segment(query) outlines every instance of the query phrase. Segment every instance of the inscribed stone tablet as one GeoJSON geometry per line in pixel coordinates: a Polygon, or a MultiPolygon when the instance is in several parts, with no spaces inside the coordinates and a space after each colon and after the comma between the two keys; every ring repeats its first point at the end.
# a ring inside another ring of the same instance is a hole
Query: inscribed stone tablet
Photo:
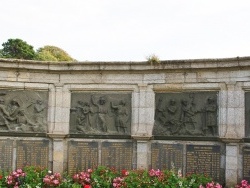
{"type": "Polygon", "coordinates": [[[210,177],[217,181],[221,181],[220,164],[221,157],[220,146],[216,145],[210,145],[212,146],[204,145],[187,145],[186,152],[186,172],[189,173],[204,173],[210,177]]]}
{"type": "Polygon", "coordinates": [[[152,143],[151,148],[152,155],[151,156],[151,164],[153,169],[160,169],[162,170],[167,169],[169,170],[174,168],[177,169],[182,169],[183,167],[183,145],[177,144],[168,144],[156,143],[152,143]]]}
{"type": "Polygon", "coordinates": [[[131,142],[104,142],[102,143],[101,158],[101,164],[104,166],[110,167],[114,167],[115,169],[120,170],[124,169],[131,170],[133,167],[133,143],[131,142]]]}
{"type": "Polygon", "coordinates": [[[9,139],[5,139],[7,140],[0,140],[0,171],[3,170],[12,170],[12,166],[13,150],[13,141],[9,139]]]}
{"type": "Polygon", "coordinates": [[[17,155],[16,153],[17,159],[17,165],[16,163],[17,168],[22,168],[27,165],[36,166],[40,166],[46,168],[48,168],[49,156],[49,140],[44,140],[21,140],[17,141],[17,155]]]}
{"type": "Polygon", "coordinates": [[[246,181],[250,181],[250,147],[244,147],[243,150],[243,179],[248,180],[246,181]]]}
{"type": "Polygon", "coordinates": [[[70,133],[74,134],[89,135],[130,135],[131,131],[131,94],[117,93],[91,93],[73,92],[71,95],[70,123],[70,133]]]}
{"type": "Polygon", "coordinates": [[[84,171],[85,171],[90,168],[92,169],[97,167],[98,165],[98,142],[91,142],[69,141],[68,144],[68,173],[71,175],[77,172],[84,171]]]}

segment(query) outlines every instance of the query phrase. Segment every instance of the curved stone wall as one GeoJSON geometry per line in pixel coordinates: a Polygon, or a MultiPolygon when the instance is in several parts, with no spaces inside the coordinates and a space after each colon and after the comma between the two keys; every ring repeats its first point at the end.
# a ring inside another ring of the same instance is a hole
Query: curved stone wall
{"type": "Polygon", "coordinates": [[[0,152],[5,154],[0,157],[0,169],[15,169],[28,164],[45,166],[59,172],[67,171],[73,173],[78,170],[99,165],[114,166],[119,169],[146,168],[176,168],[181,169],[183,173],[196,172],[205,172],[219,181],[231,185],[244,178],[250,179],[250,147],[249,109],[250,91],[250,57],[236,57],[238,58],[163,61],[159,64],[153,65],[143,62],[94,62],[62,63],[0,59],[0,152]]]}

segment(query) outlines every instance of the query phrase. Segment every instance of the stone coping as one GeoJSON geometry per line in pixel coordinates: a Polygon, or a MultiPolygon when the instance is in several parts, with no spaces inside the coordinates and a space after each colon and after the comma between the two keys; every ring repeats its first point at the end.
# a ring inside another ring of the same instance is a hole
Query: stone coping
{"type": "Polygon", "coordinates": [[[162,70],[199,69],[206,69],[208,68],[213,69],[236,68],[240,69],[244,67],[250,67],[250,55],[245,57],[222,58],[214,59],[198,59],[176,60],[163,60],[156,64],[151,64],[146,61],[140,61],[142,62],[134,61],[128,61],[124,62],[120,61],[107,62],[103,61],[97,61],[93,62],[89,61],[79,62],[60,62],[38,61],[28,60],[12,59],[8,59],[0,58],[0,68],[3,69],[33,70],[39,71],[49,71],[58,72],[71,71],[75,72],[80,71],[133,71],[162,70]]]}

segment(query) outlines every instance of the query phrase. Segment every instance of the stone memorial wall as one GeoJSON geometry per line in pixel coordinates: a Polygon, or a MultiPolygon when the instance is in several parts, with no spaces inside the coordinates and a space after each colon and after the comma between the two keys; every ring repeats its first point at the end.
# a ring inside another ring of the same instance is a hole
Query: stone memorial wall
{"type": "Polygon", "coordinates": [[[46,167],[57,172],[66,172],[73,174],[78,171],[103,165],[120,169],[151,168],[158,169],[178,169],[184,174],[196,172],[205,173],[228,186],[234,185],[242,179],[250,179],[250,77],[250,57],[236,57],[238,58],[162,61],[156,65],[145,62],[74,62],[70,63],[40,62],[21,60],[0,59],[0,170],[12,170],[28,165],[37,165],[46,167]]]}

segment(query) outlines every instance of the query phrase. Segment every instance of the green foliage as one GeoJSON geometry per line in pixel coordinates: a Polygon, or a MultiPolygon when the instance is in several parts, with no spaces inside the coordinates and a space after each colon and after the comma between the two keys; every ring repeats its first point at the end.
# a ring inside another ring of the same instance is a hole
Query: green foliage
{"type": "Polygon", "coordinates": [[[160,64],[160,60],[159,57],[154,54],[151,55],[146,58],[148,63],[152,65],[159,64],[160,64]]]}
{"type": "Polygon", "coordinates": [[[27,59],[31,60],[36,58],[36,53],[31,45],[27,44],[28,43],[20,39],[8,39],[8,41],[2,44],[3,48],[1,51],[0,56],[1,56],[5,58],[25,59],[27,59]]]}
{"type": "Polygon", "coordinates": [[[0,50],[0,58],[4,58],[3,54],[3,50],[1,48],[0,50]]]}
{"type": "Polygon", "coordinates": [[[55,46],[45,46],[43,47],[38,49],[37,52],[37,58],[38,60],[47,61],[76,61],[73,58],[68,55],[68,53],[61,49],[55,46]]]}
{"type": "Polygon", "coordinates": [[[25,174],[25,178],[23,180],[23,184],[20,186],[18,187],[23,188],[32,188],[38,186],[42,186],[43,179],[47,172],[47,169],[45,169],[40,167],[30,166],[26,166],[24,169],[25,174]]]}
{"type": "MultiPolygon", "coordinates": [[[[222,186],[213,182],[211,178],[205,175],[201,174],[190,174],[183,178],[180,169],[177,173],[173,170],[167,170],[163,171],[151,169],[152,170],[146,170],[142,169],[128,171],[123,169],[121,173],[119,173],[115,170],[111,168],[100,166],[96,170],[88,169],[88,172],[80,172],[76,174],[71,177],[66,175],[61,176],[59,173],[53,173],[42,168],[32,166],[28,166],[23,169],[19,169],[13,172],[0,172],[0,188],[12,188],[16,187],[17,182],[19,188],[46,188],[50,187],[67,188],[136,188],[196,188],[200,187],[215,188],[222,188],[222,186]],[[57,184],[53,181],[57,179],[57,184]],[[18,172],[20,174],[17,176],[18,172]]],[[[244,185],[248,182],[243,181],[244,185]]]]}
{"type": "Polygon", "coordinates": [[[113,185],[112,184],[113,179],[119,175],[114,169],[102,166],[99,166],[91,175],[92,183],[92,187],[95,188],[109,188],[113,185]]]}
{"type": "Polygon", "coordinates": [[[55,62],[61,61],[65,61],[69,62],[76,61],[76,60],[72,58],[69,54],[60,48],[53,46],[46,45],[46,46],[40,48],[36,51],[32,48],[34,47],[30,45],[26,42],[20,39],[8,39],[8,41],[2,44],[3,48],[4,49],[0,49],[0,58],[5,58],[24,59],[31,60],[52,61],[57,61],[55,62]]]}
{"type": "Polygon", "coordinates": [[[189,174],[191,175],[187,175],[185,181],[186,186],[192,188],[196,188],[200,186],[200,185],[205,186],[206,186],[207,183],[212,182],[212,178],[209,177],[203,174],[189,174]]]}
{"type": "Polygon", "coordinates": [[[0,187],[2,188],[3,187],[7,187],[6,178],[5,177],[10,173],[8,172],[0,171],[0,187]]]}

